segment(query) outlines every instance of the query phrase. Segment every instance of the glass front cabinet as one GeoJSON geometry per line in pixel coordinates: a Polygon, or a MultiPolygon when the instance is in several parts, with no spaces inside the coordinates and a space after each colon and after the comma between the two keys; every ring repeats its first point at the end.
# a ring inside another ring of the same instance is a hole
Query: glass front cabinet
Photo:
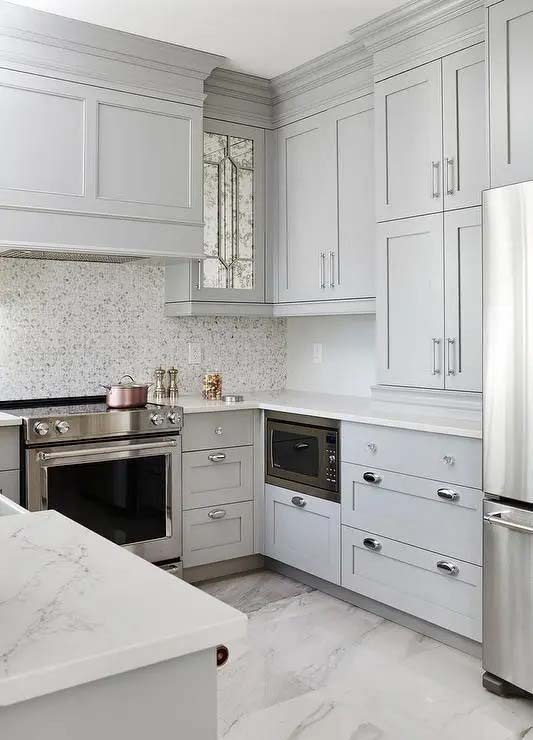
{"type": "Polygon", "coordinates": [[[205,259],[166,267],[166,312],[171,315],[203,313],[202,303],[264,303],[265,293],[265,136],[263,129],[204,118],[203,147],[203,188],[204,246],[205,259]]]}

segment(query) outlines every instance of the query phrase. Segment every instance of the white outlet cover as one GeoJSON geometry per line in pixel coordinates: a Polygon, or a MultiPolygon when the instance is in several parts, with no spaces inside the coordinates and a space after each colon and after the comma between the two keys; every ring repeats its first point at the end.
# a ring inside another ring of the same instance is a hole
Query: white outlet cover
{"type": "Polygon", "coordinates": [[[188,360],[189,364],[201,364],[201,345],[197,343],[188,343],[188,360]]]}
{"type": "Polygon", "coordinates": [[[323,351],[323,347],[322,343],[313,343],[313,363],[316,364],[321,364],[322,362],[323,351]]]}

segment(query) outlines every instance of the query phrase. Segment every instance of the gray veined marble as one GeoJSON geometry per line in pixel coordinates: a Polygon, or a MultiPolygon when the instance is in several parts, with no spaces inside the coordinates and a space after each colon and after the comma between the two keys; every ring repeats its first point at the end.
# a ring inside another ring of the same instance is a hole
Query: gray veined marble
{"type": "Polygon", "coordinates": [[[227,740],[405,740],[519,740],[533,735],[533,702],[522,699],[500,699],[482,689],[480,661],[440,643],[317,591],[312,591],[276,574],[262,573],[229,578],[204,586],[210,593],[249,613],[248,640],[230,645],[231,662],[219,675],[219,706],[221,739],[227,740]]]}

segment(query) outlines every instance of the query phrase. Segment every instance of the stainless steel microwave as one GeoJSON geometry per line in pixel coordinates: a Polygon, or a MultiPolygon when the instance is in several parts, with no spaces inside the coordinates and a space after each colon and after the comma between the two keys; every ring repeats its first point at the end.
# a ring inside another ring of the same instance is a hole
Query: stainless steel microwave
{"type": "Polygon", "coordinates": [[[300,492],[335,501],[340,501],[339,488],[339,423],[332,420],[269,411],[266,418],[266,482],[300,492]]]}

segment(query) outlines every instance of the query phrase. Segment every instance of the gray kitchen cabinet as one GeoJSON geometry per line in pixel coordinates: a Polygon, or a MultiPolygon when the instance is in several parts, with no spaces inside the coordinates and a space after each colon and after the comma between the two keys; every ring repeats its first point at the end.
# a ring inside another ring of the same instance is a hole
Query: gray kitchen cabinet
{"type": "Polygon", "coordinates": [[[469,208],[445,213],[444,220],[445,298],[445,387],[452,390],[481,392],[482,388],[482,243],[481,208],[469,208]]]}
{"type": "Polygon", "coordinates": [[[198,566],[253,554],[253,501],[232,503],[217,506],[183,511],[183,564],[185,568],[198,566]]]}
{"type": "Polygon", "coordinates": [[[200,107],[5,69],[0,69],[0,102],[3,112],[0,125],[4,156],[0,176],[3,242],[33,247],[64,247],[72,251],[93,251],[175,257],[201,255],[202,196],[201,183],[201,145],[202,111],[200,107]],[[15,217],[20,208],[33,213],[32,219],[15,217]]]}
{"type": "Polygon", "coordinates": [[[442,63],[443,87],[443,146],[444,206],[445,210],[481,205],[481,193],[488,185],[488,163],[486,129],[485,44],[478,44],[443,58],[442,63]]]}
{"type": "Polygon", "coordinates": [[[488,10],[489,107],[490,123],[490,182],[492,187],[533,179],[533,148],[531,140],[533,127],[533,101],[531,76],[533,68],[533,0],[490,0],[488,10]]]}
{"type": "Polygon", "coordinates": [[[265,555],[286,564],[336,584],[340,583],[340,507],[338,503],[299,493],[283,488],[265,484],[265,555]]]}
{"type": "Polygon", "coordinates": [[[442,157],[442,98],[441,61],[437,60],[377,83],[375,87],[376,177],[376,220],[381,221],[442,211],[443,206],[442,177],[441,161],[442,157]]]}
{"type": "Polygon", "coordinates": [[[253,446],[182,453],[183,509],[193,509],[208,506],[214,506],[249,500],[253,499],[253,446]]]}
{"type": "Polygon", "coordinates": [[[182,431],[182,446],[183,452],[192,451],[217,449],[221,447],[235,447],[253,444],[253,418],[254,412],[250,410],[232,411],[209,411],[204,413],[188,414],[182,431]]]}
{"type": "Polygon", "coordinates": [[[0,471],[0,495],[18,503],[20,499],[20,483],[19,470],[7,470],[5,471],[0,471]]]}
{"type": "Polygon", "coordinates": [[[377,231],[377,336],[379,359],[379,381],[384,384],[433,388],[444,388],[443,355],[444,324],[443,237],[441,213],[426,216],[378,224],[377,231]]]}

